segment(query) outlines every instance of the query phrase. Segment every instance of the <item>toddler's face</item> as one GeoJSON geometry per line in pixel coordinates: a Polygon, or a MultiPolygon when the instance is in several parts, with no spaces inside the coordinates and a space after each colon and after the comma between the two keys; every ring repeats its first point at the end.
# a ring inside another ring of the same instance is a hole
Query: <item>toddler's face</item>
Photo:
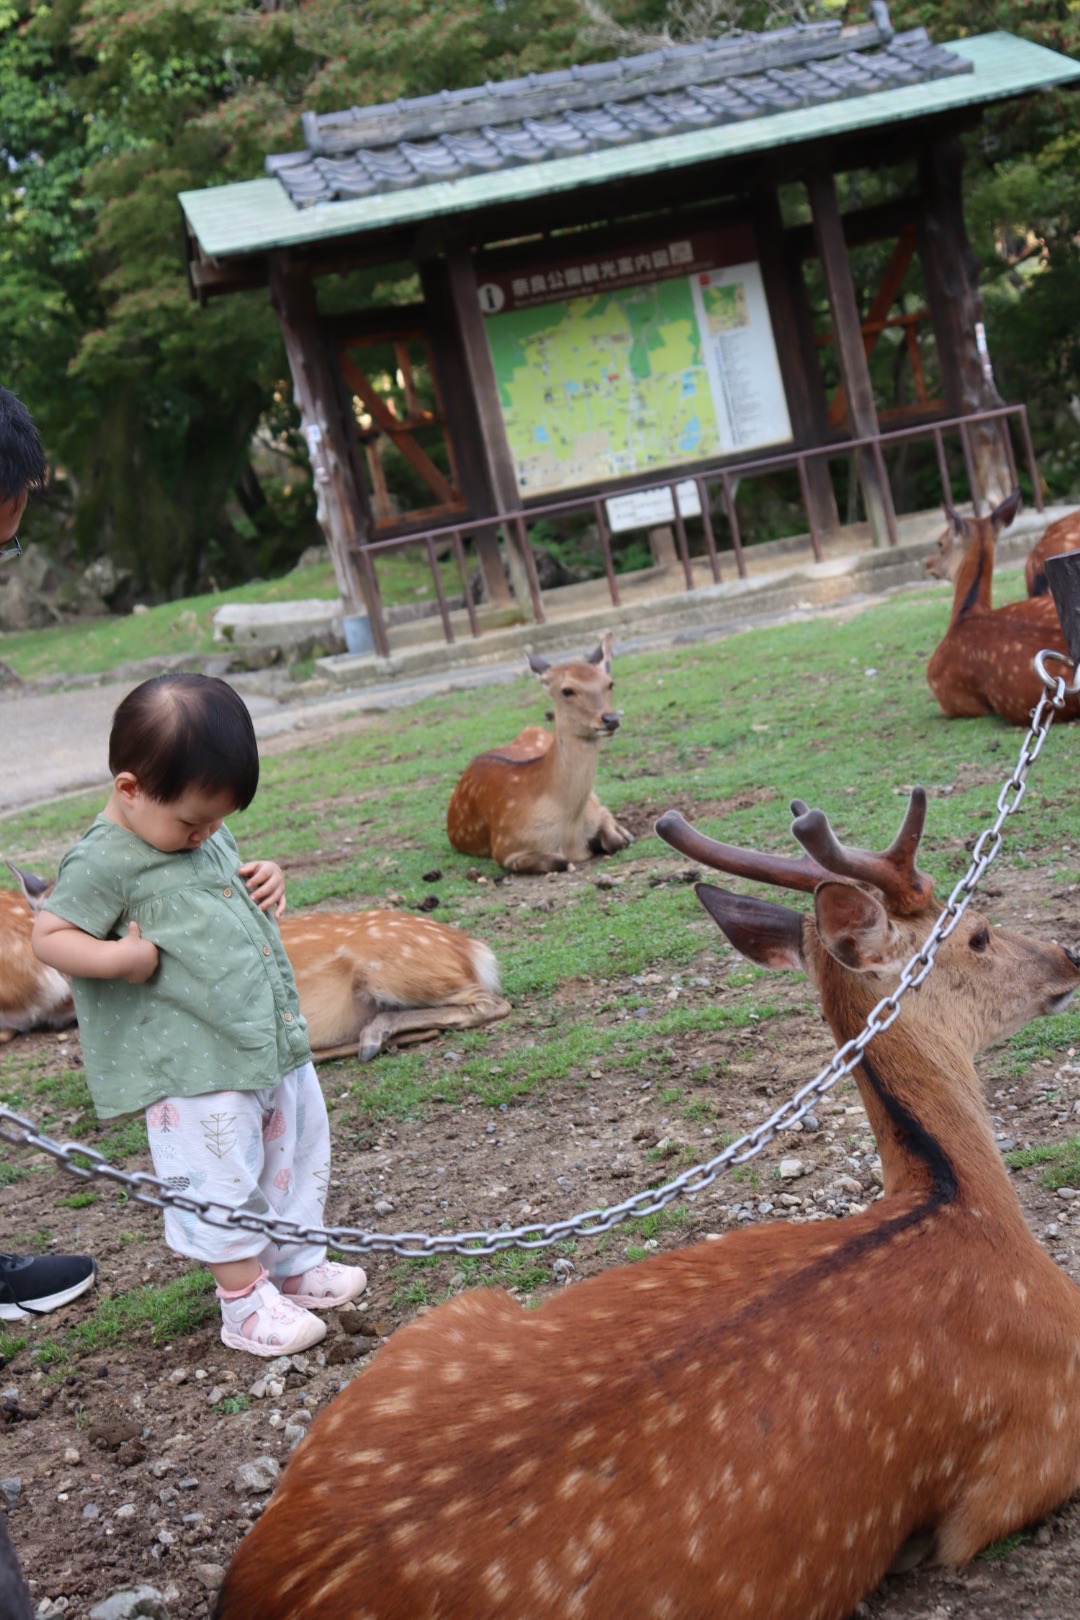
{"type": "Polygon", "coordinates": [[[236,801],[229,792],[208,793],[205,789],[193,788],[174,801],[164,803],[151,799],[133,781],[122,787],[118,777],[115,798],[119,799],[119,809],[124,825],[151,846],[163,852],[177,852],[198,847],[220,827],[225,817],[236,810],[236,801]]]}

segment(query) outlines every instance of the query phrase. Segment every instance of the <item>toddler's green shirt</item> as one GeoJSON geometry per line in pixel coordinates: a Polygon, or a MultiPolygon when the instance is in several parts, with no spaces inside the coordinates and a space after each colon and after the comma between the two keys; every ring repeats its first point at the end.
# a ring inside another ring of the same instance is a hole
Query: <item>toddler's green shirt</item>
{"type": "Polygon", "coordinates": [[[124,979],[71,978],[87,1079],[98,1116],[107,1118],[143,1108],[162,1097],[270,1087],[312,1057],[292,970],[275,921],[257,908],[238,872],[240,857],[234,840],[224,825],[197,849],[162,853],[101,814],[60,864],[57,882],[44,908],[99,939],[125,937],[130,920],[159,948],[159,966],[145,984],[130,984],[124,979]]]}

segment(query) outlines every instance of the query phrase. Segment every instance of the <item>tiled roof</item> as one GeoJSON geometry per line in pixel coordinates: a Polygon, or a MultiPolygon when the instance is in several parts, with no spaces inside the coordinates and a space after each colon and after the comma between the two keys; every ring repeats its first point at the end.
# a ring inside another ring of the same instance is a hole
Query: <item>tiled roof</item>
{"type": "Polygon", "coordinates": [[[798,25],[764,34],[743,34],[555,72],[326,115],[305,114],[303,124],[307,150],[267,157],[266,172],[279,180],[295,206],[359,199],[615,148],[970,73],[971,62],[930,40],[922,28],[895,35],[884,3],[873,0],[868,23],[843,30],[838,23],[798,25]]]}

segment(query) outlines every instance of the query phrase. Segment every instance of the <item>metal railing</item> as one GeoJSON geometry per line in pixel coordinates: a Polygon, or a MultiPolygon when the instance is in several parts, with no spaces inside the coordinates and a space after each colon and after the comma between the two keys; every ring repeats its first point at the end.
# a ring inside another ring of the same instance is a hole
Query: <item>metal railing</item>
{"type": "Polygon", "coordinates": [[[534,621],[544,624],[546,615],[529,528],[540,521],[589,513],[595,525],[612,606],[622,602],[605,505],[608,499],[668,491],[673,515],[650,526],[672,526],[686,592],[697,588],[685,517],[676,490],[692,482],[697,490],[704,554],[714,583],[721,582],[721,555],[712,521],[716,491],[728,528],[731,555],[738,578],[747,578],[746,553],[735,500],[738,486],[746,480],[796,470],[810,551],[815,561],[825,561],[827,536],[820,530],[811,493],[809,468],[817,462],[850,461],[859,451],[870,451],[885,498],[884,513],[889,544],[898,545],[897,519],[885,461],[886,452],[920,440],[933,442],[943,501],[954,504],[945,436],[959,437],[970,498],[980,512],[972,437],[976,428],[997,425],[1014,488],[1017,482],[1017,459],[1010,429],[1018,430],[1037,510],[1043,509],[1040,481],[1025,405],[1009,405],[952,418],[938,419],[868,436],[747,459],[690,474],[678,471],[605,493],[568,498],[366,543],[357,549],[356,558],[371,608],[373,641],[378,655],[390,655],[390,635],[377,578],[378,560],[422,547],[431,571],[436,608],[447,644],[456,640],[451,613],[464,611],[472,638],[483,635],[481,617],[474,602],[466,545],[474,535],[501,531],[505,541],[515,546],[523,563],[534,621]],[[461,600],[447,598],[438,552],[451,554],[462,583],[461,600]]]}

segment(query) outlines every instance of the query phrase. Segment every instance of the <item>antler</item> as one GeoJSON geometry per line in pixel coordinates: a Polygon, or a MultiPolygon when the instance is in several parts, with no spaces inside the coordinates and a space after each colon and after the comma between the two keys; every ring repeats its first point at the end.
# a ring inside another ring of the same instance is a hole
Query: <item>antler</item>
{"type": "Polygon", "coordinates": [[[694,829],[677,810],[666,812],[655,824],[656,833],[686,857],[726,872],[792,890],[811,893],[821,881],[838,875],[871,884],[881,890],[898,916],[921,911],[933,894],[933,880],[916,869],[914,862],[925,821],[927,803],[925,789],[914,788],[899,833],[888,850],[878,853],[849,848],[838,841],[823,811],[809,809],[801,799],[792,801],[793,833],[807,852],[803,857],[792,858],[755,851],[712,839],[694,829]]]}
{"type": "Polygon", "coordinates": [[[886,896],[895,915],[907,915],[922,911],[933,895],[933,879],[917,870],[915,859],[925,823],[927,800],[925,789],[914,787],[900,830],[888,849],[879,853],[850,848],[837,840],[824,811],[810,810],[802,800],[792,801],[791,809],[796,818],[791,831],[810,855],[820,861],[831,875],[849,877],[875,886],[886,896]]]}
{"type": "Polygon", "coordinates": [[[750,878],[777,886],[809,893],[831,874],[808,856],[786,857],[759,852],[713,839],[694,829],[677,810],[664,813],[655,824],[655,833],[688,858],[734,875],[750,878]]]}

